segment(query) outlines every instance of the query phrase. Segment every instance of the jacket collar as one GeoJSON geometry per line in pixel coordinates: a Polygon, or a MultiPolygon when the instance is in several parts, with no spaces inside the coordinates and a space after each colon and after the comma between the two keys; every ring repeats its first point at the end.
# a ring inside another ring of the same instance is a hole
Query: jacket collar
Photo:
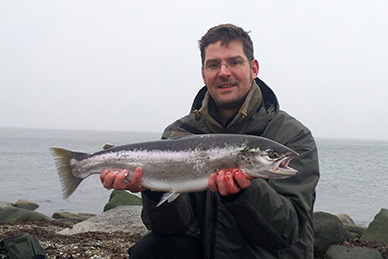
{"type": "Polygon", "coordinates": [[[226,125],[221,125],[221,123],[217,120],[216,116],[212,113],[213,108],[215,104],[208,92],[205,95],[203,99],[201,108],[197,111],[199,116],[205,119],[206,123],[212,132],[216,133],[231,132],[235,132],[245,120],[250,118],[257,110],[261,106],[262,95],[261,91],[255,81],[253,81],[250,90],[247,95],[243,104],[240,108],[236,115],[231,118],[226,125]]]}

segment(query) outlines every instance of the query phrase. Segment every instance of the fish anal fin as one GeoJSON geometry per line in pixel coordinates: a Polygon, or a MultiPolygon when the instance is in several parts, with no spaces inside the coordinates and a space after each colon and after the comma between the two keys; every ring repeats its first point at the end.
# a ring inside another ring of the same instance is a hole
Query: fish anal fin
{"type": "Polygon", "coordinates": [[[159,202],[156,207],[158,207],[167,201],[170,203],[174,201],[180,194],[181,193],[171,192],[167,192],[169,193],[164,193],[159,201],[159,202]]]}

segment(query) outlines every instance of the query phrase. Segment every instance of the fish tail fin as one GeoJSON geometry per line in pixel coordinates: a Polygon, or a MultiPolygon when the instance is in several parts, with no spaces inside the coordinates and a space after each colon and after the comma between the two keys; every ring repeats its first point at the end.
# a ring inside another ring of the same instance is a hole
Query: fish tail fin
{"type": "Polygon", "coordinates": [[[66,199],[71,195],[82,181],[83,179],[75,177],[72,170],[70,163],[71,158],[74,156],[75,152],[59,148],[51,148],[50,150],[52,153],[55,159],[55,163],[58,171],[58,174],[60,178],[63,195],[63,198],[66,199]]]}

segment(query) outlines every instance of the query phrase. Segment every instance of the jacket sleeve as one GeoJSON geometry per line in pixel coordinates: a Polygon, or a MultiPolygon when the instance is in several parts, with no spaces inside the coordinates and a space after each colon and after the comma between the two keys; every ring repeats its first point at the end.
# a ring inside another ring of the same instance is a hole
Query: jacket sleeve
{"type": "Polygon", "coordinates": [[[161,206],[157,207],[157,205],[162,194],[157,192],[148,191],[144,191],[142,194],[143,207],[142,214],[142,218],[143,222],[148,229],[160,233],[165,234],[178,235],[186,233],[190,228],[192,224],[194,217],[189,195],[188,193],[180,194],[178,198],[171,203],[165,202],[161,206]]]}
{"type": "Polygon", "coordinates": [[[268,132],[262,135],[284,144],[298,152],[299,156],[291,161],[290,166],[298,170],[299,174],[290,178],[279,180],[271,180],[255,179],[251,181],[251,186],[233,201],[224,203],[233,216],[243,234],[258,245],[266,249],[275,250],[282,249],[296,243],[303,235],[307,224],[310,224],[315,196],[315,187],[319,179],[318,158],[315,142],[309,130],[303,126],[293,118],[288,116],[281,116],[276,120],[281,120],[276,123],[276,128],[267,128],[268,132]],[[292,125],[296,122],[296,127],[292,125]]]}

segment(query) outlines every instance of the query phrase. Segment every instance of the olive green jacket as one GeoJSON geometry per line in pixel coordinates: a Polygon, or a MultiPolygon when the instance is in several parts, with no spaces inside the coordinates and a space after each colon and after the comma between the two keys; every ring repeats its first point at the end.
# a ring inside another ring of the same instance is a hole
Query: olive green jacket
{"type": "Polygon", "coordinates": [[[185,233],[198,234],[203,243],[204,257],[221,259],[234,258],[313,258],[313,251],[314,235],[312,225],[312,215],[315,196],[315,188],[319,178],[317,150],[314,140],[310,131],[298,121],[280,109],[276,96],[266,84],[257,78],[240,111],[227,127],[222,127],[215,119],[211,118],[208,105],[209,97],[205,87],[200,91],[194,101],[190,114],[178,120],[166,128],[163,134],[163,138],[173,138],[188,134],[221,133],[235,133],[256,135],[272,139],[289,147],[299,153],[299,157],[295,158],[291,161],[290,166],[298,170],[299,175],[281,180],[275,180],[253,179],[249,188],[235,195],[224,197],[218,194],[207,191],[180,195],[174,202],[157,207],[157,194],[149,191],[143,193],[143,221],[148,228],[156,232],[177,235],[185,233]]]}

